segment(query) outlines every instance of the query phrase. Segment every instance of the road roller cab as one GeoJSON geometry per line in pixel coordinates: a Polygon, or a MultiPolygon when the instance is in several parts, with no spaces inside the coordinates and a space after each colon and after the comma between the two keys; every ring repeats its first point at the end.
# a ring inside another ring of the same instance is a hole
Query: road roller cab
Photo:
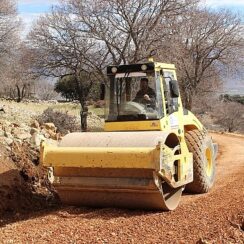
{"type": "Polygon", "coordinates": [[[185,188],[190,192],[201,193],[207,192],[212,187],[215,176],[215,157],[216,153],[211,139],[197,118],[189,111],[183,108],[180,96],[175,69],[175,65],[155,62],[149,62],[140,64],[113,66],[107,68],[108,81],[106,85],[105,132],[94,132],[72,133],[65,136],[57,147],[47,145],[43,143],[41,147],[41,158],[42,164],[50,169],[50,178],[61,199],[65,203],[73,205],[101,207],[117,207],[168,210],[174,210],[179,203],[182,192],[185,188]]]}
{"type": "MultiPolygon", "coordinates": [[[[179,95],[179,91],[175,69],[175,66],[171,64],[157,63],[151,62],[149,63],[115,66],[108,66],[107,71],[109,81],[106,87],[106,98],[105,121],[105,131],[119,131],[138,130],[142,131],[155,130],[164,130],[167,126],[163,124],[167,121],[167,116],[183,109],[179,95]],[[147,83],[144,89],[141,87],[143,83],[147,83]]],[[[183,126],[183,121],[178,118],[178,122],[183,126]]]]}

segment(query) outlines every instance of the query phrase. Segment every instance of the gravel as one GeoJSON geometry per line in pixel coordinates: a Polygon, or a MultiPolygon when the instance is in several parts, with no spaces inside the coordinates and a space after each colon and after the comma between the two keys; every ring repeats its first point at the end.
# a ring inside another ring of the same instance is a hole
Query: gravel
{"type": "Polygon", "coordinates": [[[157,212],[130,210],[114,209],[96,209],[77,207],[63,206],[56,209],[51,209],[5,217],[0,220],[0,239],[2,243],[188,243],[243,243],[244,237],[243,224],[244,226],[244,210],[243,206],[244,194],[244,159],[243,148],[244,138],[231,136],[214,134],[214,139],[220,144],[220,149],[217,167],[217,180],[214,187],[210,193],[199,195],[184,195],[179,207],[175,211],[169,212],[157,212]]]}

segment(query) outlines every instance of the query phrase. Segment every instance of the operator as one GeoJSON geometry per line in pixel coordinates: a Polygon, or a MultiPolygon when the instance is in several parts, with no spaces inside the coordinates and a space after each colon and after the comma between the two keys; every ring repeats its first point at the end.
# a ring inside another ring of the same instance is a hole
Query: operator
{"type": "Polygon", "coordinates": [[[140,82],[140,89],[137,93],[135,99],[133,101],[144,104],[148,104],[152,105],[155,104],[156,96],[156,95],[153,89],[148,86],[148,79],[146,78],[142,78],[140,82]]]}

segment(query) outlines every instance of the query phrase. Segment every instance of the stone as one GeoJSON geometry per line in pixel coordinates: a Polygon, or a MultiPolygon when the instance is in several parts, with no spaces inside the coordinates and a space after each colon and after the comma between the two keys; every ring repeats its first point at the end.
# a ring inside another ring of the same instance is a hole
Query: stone
{"type": "Polygon", "coordinates": [[[11,151],[12,150],[11,147],[7,146],[5,147],[7,151],[11,151]]]}
{"type": "Polygon", "coordinates": [[[39,130],[37,128],[33,127],[30,129],[30,134],[32,135],[39,132],[39,130]]]}
{"type": "Polygon", "coordinates": [[[19,133],[21,134],[16,134],[16,138],[20,139],[21,140],[25,140],[31,138],[31,135],[28,133],[19,133]]]}
{"type": "Polygon", "coordinates": [[[49,130],[46,132],[50,135],[49,139],[50,138],[54,140],[57,140],[57,136],[56,132],[51,131],[53,130],[49,130]]]}
{"type": "Polygon", "coordinates": [[[54,124],[52,123],[44,123],[43,126],[46,130],[51,130],[55,132],[56,132],[56,128],[54,124]]]}
{"type": "Polygon", "coordinates": [[[20,139],[16,139],[13,141],[21,145],[23,144],[23,141],[20,139]]]}
{"type": "Polygon", "coordinates": [[[4,135],[5,137],[10,138],[12,139],[13,137],[11,133],[10,132],[6,132],[5,130],[4,135]]]}
{"type": "Polygon", "coordinates": [[[21,123],[20,126],[21,127],[25,129],[27,128],[27,125],[25,123],[21,123]]]}
{"type": "Polygon", "coordinates": [[[21,126],[17,123],[12,123],[11,126],[16,128],[21,126]]]}
{"type": "Polygon", "coordinates": [[[5,132],[1,129],[0,130],[0,137],[4,137],[5,132]]]}
{"type": "Polygon", "coordinates": [[[21,128],[13,127],[11,130],[11,134],[15,136],[18,134],[20,134],[22,132],[21,128]]]}
{"type": "Polygon", "coordinates": [[[8,146],[11,146],[13,143],[14,142],[13,139],[9,138],[5,138],[5,141],[8,146]]]}
{"type": "Polygon", "coordinates": [[[42,141],[45,141],[45,137],[43,135],[36,133],[34,133],[31,138],[30,140],[31,144],[33,144],[35,146],[39,147],[42,141]]]}
{"type": "Polygon", "coordinates": [[[11,126],[11,122],[7,121],[4,121],[4,125],[7,127],[10,127],[11,126]]]}
{"type": "Polygon", "coordinates": [[[59,141],[62,140],[62,136],[61,133],[57,133],[56,136],[57,138],[55,139],[59,141]]]}
{"type": "Polygon", "coordinates": [[[31,127],[34,128],[39,129],[40,127],[40,125],[38,121],[36,120],[35,120],[31,123],[31,127]]]}
{"type": "Polygon", "coordinates": [[[50,134],[46,132],[45,131],[44,136],[45,138],[49,139],[50,138],[50,134]]]}
{"type": "Polygon", "coordinates": [[[6,137],[0,137],[0,144],[6,144],[5,141],[6,137]]]}
{"type": "Polygon", "coordinates": [[[5,132],[10,133],[11,133],[11,126],[5,126],[2,128],[5,132]]]}

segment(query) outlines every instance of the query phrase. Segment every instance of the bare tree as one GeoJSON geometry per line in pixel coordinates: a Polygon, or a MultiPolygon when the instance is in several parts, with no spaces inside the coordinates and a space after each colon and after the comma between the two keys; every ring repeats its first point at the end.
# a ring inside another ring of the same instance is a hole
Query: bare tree
{"type": "Polygon", "coordinates": [[[24,98],[30,96],[31,88],[33,84],[34,77],[31,71],[32,67],[32,54],[31,50],[26,47],[24,43],[17,43],[15,48],[11,51],[14,51],[14,56],[10,55],[6,61],[5,59],[5,65],[6,65],[4,70],[0,75],[2,82],[1,84],[2,88],[1,90],[6,94],[4,95],[12,99],[16,99],[17,102],[20,102],[24,98]]]}
{"type": "MultiPolygon", "coordinates": [[[[2,95],[6,96],[6,90],[9,95],[14,93],[17,88],[13,86],[12,78],[9,76],[13,75],[13,68],[16,66],[11,62],[15,61],[16,49],[20,44],[19,32],[20,28],[20,21],[17,17],[16,2],[12,0],[1,0],[0,3],[0,81],[1,79],[0,86],[0,91],[2,95]]],[[[19,94],[21,97],[21,92],[19,89],[19,94]]]]}
{"type": "Polygon", "coordinates": [[[85,62],[86,58],[91,56],[95,60],[98,55],[94,49],[94,43],[90,40],[88,38],[86,34],[79,31],[73,18],[71,15],[67,15],[57,8],[53,10],[51,14],[46,15],[40,18],[38,22],[34,25],[29,37],[33,51],[36,53],[33,70],[36,75],[43,76],[61,78],[66,76],[70,76],[74,77],[79,101],[81,105],[81,121],[83,121],[83,113],[86,113],[86,99],[88,96],[93,83],[102,74],[95,71],[90,65],[85,62]]]}
{"type": "Polygon", "coordinates": [[[239,130],[237,129],[242,129],[243,131],[244,115],[244,105],[234,102],[224,102],[222,101],[215,109],[215,116],[217,120],[216,122],[221,125],[229,132],[233,132],[239,130]]]}
{"type": "Polygon", "coordinates": [[[95,42],[98,50],[105,50],[103,54],[104,58],[108,58],[108,62],[111,62],[115,64],[128,63],[135,63],[146,59],[150,57],[151,53],[158,50],[162,44],[162,40],[168,32],[162,25],[174,16],[177,16],[184,13],[198,1],[194,0],[174,0],[176,1],[164,0],[157,1],[151,0],[133,0],[129,1],[119,0],[98,0],[94,1],[90,0],[86,1],[74,0],[68,0],[66,5],[63,6],[63,10],[68,14],[71,13],[77,23],[79,23],[80,32],[84,32],[95,42]]]}
{"type": "Polygon", "coordinates": [[[16,36],[18,41],[18,31],[20,26],[20,22],[17,17],[17,12],[16,8],[15,1],[11,0],[1,0],[0,3],[0,59],[11,53],[12,48],[15,46],[16,42],[16,36]]]}
{"type": "Polygon", "coordinates": [[[37,80],[34,85],[35,91],[35,97],[42,100],[49,100],[56,99],[58,97],[58,93],[54,91],[54,83],[48,80],[42,79],[38,80],[37,80]]]}
{"type": "Polygon", "coordinates": [[[190,109],[192,105],[192,97],[201,91],[206,91],[206,86],[209,90],[217,87],[221,78],[225,71],[241,58],[240,54],[244,47],[244,42],[243,35],[241,35],[242,28],[238,17],[225,10],[218,11],[213,12],[208,9],[193,8],[188,14],[176,18],[170,28],[172,33],[166,41],[162,53],[167,60],[176,64],[178,68],[181,85],[185,106],[190,109]]]}

